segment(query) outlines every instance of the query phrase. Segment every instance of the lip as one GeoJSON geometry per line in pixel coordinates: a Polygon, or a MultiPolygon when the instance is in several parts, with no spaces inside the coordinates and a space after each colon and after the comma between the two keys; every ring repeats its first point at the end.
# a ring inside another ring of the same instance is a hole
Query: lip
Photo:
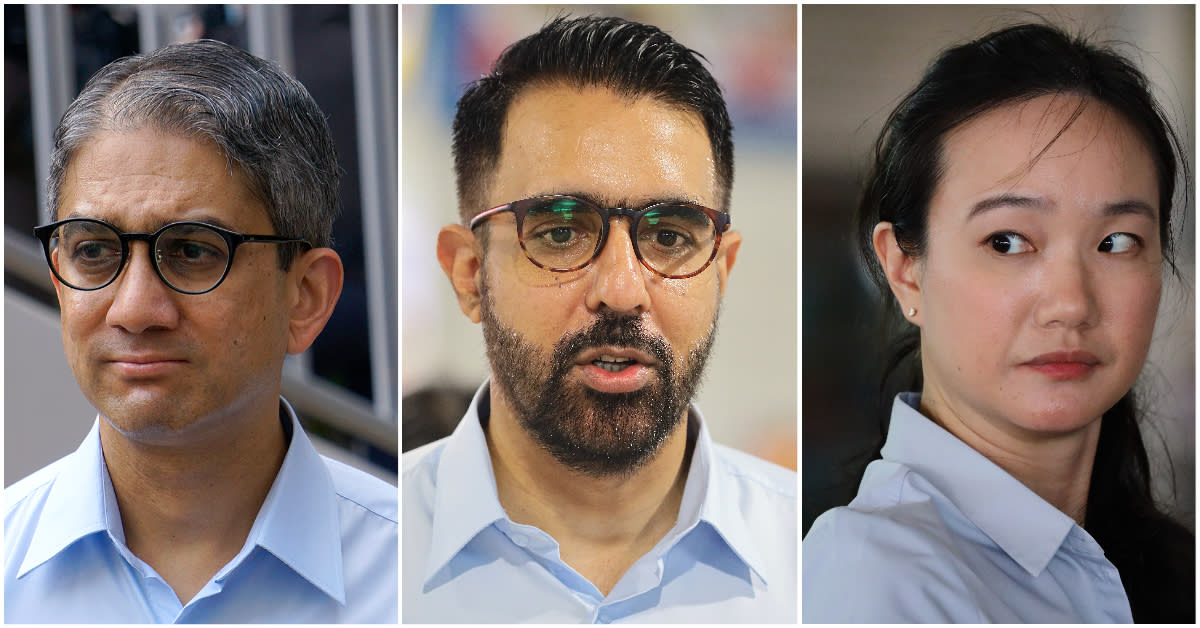
{"type": "Polygon", "coordinates": [[[617,347],[598,347],[581,352],[575,362],[575,370],[583,384],[599,392],[608,393],[624,393],[636,391],[649,383],[653,377],[653,368],[659,364],[653,357],[637,349],[617,347]],[[617,372],[611,372],[592,363],[603,357],[631,360],[633,364],[617,372]]]}
{"type": "Polygon", "coordinates": [[[1052,379],[1061,381],[1068,380],[1081,379],[1092,373],[1101,363],[1100,359],[1090,352],[1079,350],[1071,351],[1056,351],[1043,354],[1021,364],[1021,366],[1035,371],[1052,379]]]}
{"type": "Polygon", "coordinates": [[[588,349],[580,353],[576,359],[575,364],[580,365],[588,365],[604,356],[630,360],[634,361],[644,366],[657,366],[658,362],[653,356],[636,349],[626,347],[604,346],[588,349]]]}
{"type": "Polygon", "coordinates": [[[157,355],[133,355],[129,356],[113,356],[104,361],[121,375],[132,378],[146,378],[164,375],[186,364],[186,360],[169,356],[157,355]]]}

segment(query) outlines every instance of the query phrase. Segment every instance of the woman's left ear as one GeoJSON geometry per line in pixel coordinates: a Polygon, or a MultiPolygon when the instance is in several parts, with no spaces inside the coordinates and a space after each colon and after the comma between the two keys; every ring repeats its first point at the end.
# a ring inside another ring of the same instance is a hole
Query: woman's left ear
{"type": "Polygon", "coordinates": [[[339,298],[343,284],[343,266],[338,254],[332,248],[314,248],[300,254],[294,259],[288,273],[289,323],[287,353],[298,354],[308,349],[327,323],[339,298]]]}

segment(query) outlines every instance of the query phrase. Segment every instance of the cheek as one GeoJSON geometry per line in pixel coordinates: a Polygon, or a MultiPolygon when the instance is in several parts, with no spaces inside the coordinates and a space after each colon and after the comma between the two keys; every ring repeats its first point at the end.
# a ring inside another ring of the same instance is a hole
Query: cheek
{"type": "Polygon", "coordinates": [[[662,280],[649,286],[656,321],[661,327],[661,332],[676,349],[680,359],[685,359],[689,352],[697,348],[707,335],[716,318],[719,301],[719,291],[715,272],[708,280],[709,273],[705,273],[705,280],[662,280]]]}
{"type": "Polygon", "coordinates": [[[922,273],[922,293],[921,333],[923,349],[952,362],[951,366],[955,371],[966,374],[986,372],[991,367],[1005,364],[1010,350],[1019,337],[1031,299],[1028,281],[972,271],[966,263],[942,260],[937,267],[939,272],[922,273]]]}
{"type": "Polygon", "coordinates": [[[1107,309],[1111,314],[1117,338],[1139,345],[1130,349],[1140,349],[1143,353],[1148,350],[1158,312],[1161,293],[1161,278],[1156,274],[1131,275],[1113,282],[1106,282],[1104,297],[1107,309]]]}
{"type": "Polygon", "coordinates": [[[76,348],[77,343],[83,340],[88,333],[103,326],[109,303],[107,300],[101,299],[95,294],[68,289],[64,289],[59,299],[60,309],[60,315],[65,349],[69,353],[76,348]]]}

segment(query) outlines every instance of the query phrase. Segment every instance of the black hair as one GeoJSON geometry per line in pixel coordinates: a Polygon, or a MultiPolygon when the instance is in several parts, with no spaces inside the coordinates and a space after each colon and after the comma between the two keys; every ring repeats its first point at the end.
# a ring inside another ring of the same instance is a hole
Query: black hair
{"type": "MultiPolygon", "coordinates": [[[[1045,23],[1010,26],[943,52],[927,70],[920,82],[891,113],[875,146],[873,164],[864,187],[856,224],[860,253],[881,293],[890,297],[886,278],[875,256],[872,239],[876,223],[891,222],[897,243],[904,255],[920,257],[925,253],[929,204],[943,171],[942,141],[951,130],[994,108],[1047,95],[1067,94],[1082,97],[1067,126],[1091,103],[1098,103],[1118,113],[1144,139],[1157,169],[1161,245],[1167,267],[1178,275],[1173,259],[1172,213],[1178,176],[1187,188],[1187,165],[1179,140],[1166,115],[1152,95],[1145,75],[1129,60],[1111,49],[1099,47],[1045,23]]],[[[1157,508],[1151,493],[1150,470],[1132,390],[1103,415],[1089,491],[1085,526],[1121,574],[1136,622],[1194,622],[1194,535],[1157,508]]],[[[919,331],[902,320],[895,299],[886,298],[885,325],[893,339],[884,362],[880,404],[881,416],[897,391],[922,389],[919,331]]]]}
{"type": "Polygon", "coordinates": [[[557,17],[535,33],[509,46],[494,63],[489,74],[470,84],[459,101],[453,125],[453,146],[460,216],[465,222],[484,209],[486,192],[501,153],[502,132],[509,107],[520,90],[531,86],[559,83],[573,87],[602,86],[628,98],[647,97],[700,114],[710,139],[722,211],[728,211],[733,175],[732,124],[719,86],[701,61],[702,55],[684,46],[658,28],[613,17],[557,17]]]}

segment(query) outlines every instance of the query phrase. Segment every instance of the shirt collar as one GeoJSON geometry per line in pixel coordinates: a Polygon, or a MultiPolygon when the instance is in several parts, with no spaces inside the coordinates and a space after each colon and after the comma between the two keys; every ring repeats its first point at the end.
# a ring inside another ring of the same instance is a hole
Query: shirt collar
{"type": "Polygon", "coordinates": [[[483,429],[479,419],[481,408],[487,410],[490,402],[488,383],[484,383],[477,391],[462,419],[452,434],[448,437],[437,465],[435,501],[433,511],[431,546],[424,574],[424,585],[482,530],[496,521],[505,518],[506,514],[498,500],[498,491],[483,429]]]}
{"type": "MultiPolygon", "coordinates": [[[[959,511],[998,545],[1029,573],[1036,576],[1046,567],[1075,525],[1074,520],[1043,499],[1010,474],[918,411],[920,395],[915,392],[898,395],[894,402],[886,444],[882,451],[883,458],[912,468],[944,495],[959,511]]],[[[864,486],[870,477],[864,477],[864,486]]]]}
{"type": "Polygon", "coordinates": [[[50,489],[28,550],[17,574],[18,578],[49,560],[85,536],[107,530],[116,542],[123,543],[124,538],[119,511],[100,447],[98,415],[89,433],[75,452],[63,459],[50,489]]]}
{"type": "MultiPolygon", "coordinates": [[[[326,466],[301,427],[291,406],[280,398],[281,418],[290,427],[291,439],[283,463],[252,527],[242,551],[215,576],[220,581],[241,562],[256,546],[260,546],[340,603],[345,604],[345,590],[342,566],[340,529],[334,487],[326,466]]],[[[18,577],[52,558],[86,535],[106,530],[118,546],[124,546],[123,525],[101,448],[98,416],[92,429],[75,453],[63,459],[61,468],[54,479],[18,577]]]]}
{"type": "Polygon", "coordinates": [[[686,525],[685,530],[690,529],[699,521],[706,521],[734,552],[765,584],[769,584],[765,577],[766,572],[761,550],[756,542],[738,505],[739,491],[731,484],[741,478],[720,469],[722,462],[715,459],[714,446],[706,424],[698,408],[693,405],[689,411],[689,431],[693,425],[698,425],[698,434],[680,508],[679,522],[676,526],[686,525]]]}
{"type": "MultiPolygon", "coordinates": [[[[291,406],[281,398],[281,412],[291,427],[291,439],[284,461],[251,529],[244,551],[257,545],[268,551],[318,588],[344,606],[346,601],[337,495],[327,466],[303,430],[291,406]]],[[[236,559],[230,563],[230,569],[238,563],[236,559]]]]}
{"type": "MultiPolygon", "coordinates": [[[[489,411],[489,384],[485,382],[477,391],[463,418],[447,441],[437,464],[431,546],[424,574],[425,585],[483,529],[507,516],[498,499],[498,491],[484,432],[480,420],[480,410],[489,411]]],[[[759,551],[737,507],[734,488],[726,485],[729,480],[722,475],[715,459],[713,442],[701,415],[694,405],[689,408],[688,429],[696,434],[694,450],[676,524],[660,546],[668,548],[703,521],[709,524],[740,559],[761,578],[765,572],[759,551]]]]}

